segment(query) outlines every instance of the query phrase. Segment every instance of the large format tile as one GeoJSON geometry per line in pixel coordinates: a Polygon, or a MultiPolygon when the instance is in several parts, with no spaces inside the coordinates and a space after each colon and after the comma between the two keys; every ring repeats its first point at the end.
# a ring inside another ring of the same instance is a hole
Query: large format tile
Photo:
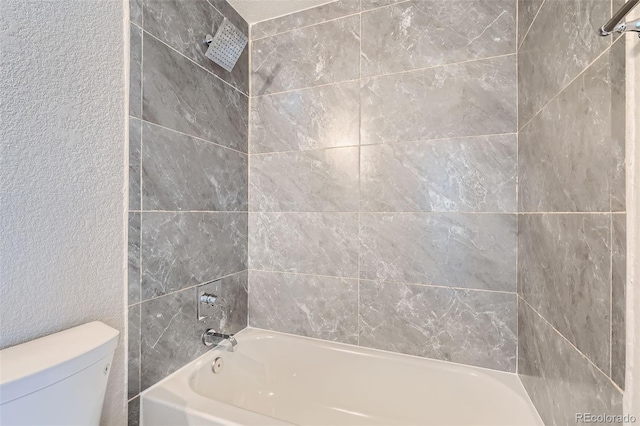
{"type": "Polygon", "coordinates": [[[359,147],[348,147],[313,151],[255,155],[251,157],[250,179],[251,198],[250,203],[251,211],[358,211],[359,165],[359,147]]]}
{"type": "Polygon", "coordinates": [[[361,281],[360,292],[360,345],[398,352],[512,372],[516,369],[516,294],[464,290],[368,281],[361,281]]]}
{"type": "Polygon", "coordinates": [[[132,400],[128,402],[128,413],[127,426],[139,426],[140,414],[140,397],[137,397],[132,400]]]}
{"type": "Polygon", "coordinates": [[[251,38],[254,40],[311,25],[338,18],[355,13],[359,12],[359,0],[337,0],[332,2],[298,12],[254,24],[251,29],[251,38]]]}
{"type": "Polygon", "coordinates": [[[233,23],[244,34],[248,36],[249,34],[249,25],[245,19],[231,6],[227,0],[208,0],[210,4],[214,6],[220,14],[221,14],[233,23]]]}
{"type": "Polygon", "coordinates": [[[303,150],[355,145],[359,144],[359,87],[357,81],[254,98],[251,103],[250,136],[250,154],[275,151],[303,150]]]}
{"type": "Polygon", "coordinates": [[[245,152],[247,151],[248,115],[248,98],[222,81],[162,43],[145,33],[144,38],[144,67],[143,118],[147,121],[245,152]]]}
{"type": "Polygon", "coordinates": [[[626,276],[626,214],[613,214],[612,219],[612,315],[611,358],[611,378],[619,386],[624,389],[625,385],[626,341],[626,287],[627,283],[626,276]]]}
{"type": "Polygon", "coordinates": [[[516,51],[516,28],[515,24],[516,4],[514,0],[411,0],[371,11],[362,14],[362,76],[370,76],[398,72],[513,53],[516,51]],[[452,28],[460,27],[463,22],[463,31],[452,31],[452,28]]]}
{"type": "Polygon", "coordinates": [[[376,8],[387,6],[400,2],[405,0],[361,0],[361,7],[363,11],[370,10],[376,8]]]}
{"type": "Polygon", "coordinates": [[[215,315],[202,320],[207,327],[212,327],[216,330],[228,334],[234,334],[246,328],[248,315],[248,271],[245,271],[222,278],[220,285],[221,290],[217,301],[218,305],[218,309],[215,315]]]}
{"type": "Polygon", "coordinates": [[[517,223],[516,216],[507,214],[415,213],[361,213],[360,224],[360,278],[411,283],[420,283],[456,287],[506,291],[516,291],[516,239],[517,223]]]}
{"type": "Polygon", "coordinates": [[[624,146],[624,138],[615,137],[617,130],[612,125],[615,118],[611,116],[616,104],[625,102],[623,93],[612,88],[613,81],[625,78],[613,70],[620,68],[611,62],[625,60],[611,53],[614,48],[598,60],[554,99],[522,129],[519,135],[519,211],[530,212],[576,211],[580,212],[591,211],[605,212],[610,210],[612,198],[621,199],[624,207],[624,196],[620,197],[620,192],[624,193],[624,154],[619,145],[624,146]],[[615,174],[623,178],[614,179],[615,174]],[[616,150],[621,151],[614,156],[616,150]]]}
{"type": "Polygon", "coordinates": [[[252,51],[251,94],[254,96],[355,79],[359,77],[359,55],[360,41],[359,32],[360,22],[359,15],[327,22],[255,41],[251,46],[252,51]]]}
{"type": "Polygon", "coordinates": [[[141,210],[141,184],[140,180],[141,176],[140,172],[141,168],[141,121],[134,118],[129,118],[129,205],[128,210],[141,210]]]}
{"type": "Polygon", "coordinates": [[[362,116],[361,143],[365,144],[419,140],[504,133],[514,133],[516,129],[516,80],[515,55],[503,57],[367,79],[363,81],[361,90],[362,116]]]}
{"type": "Polygon", "coordinates": [[[361,146],[361,211],[401,211],[516,212],[516,135],[497,135],[456,139],[361,146]]]}
{"type": "Polygon", "coordinates": [[[141,321],[140,310],[140,304],[136,304],[128,308],[128,334],[127,338],[128,346],[127,358],[128,366],[128,376],[127,387],[128,399],[135,397],[140,391],[140,346],[141,340],[140,325],[141,321]]]}
{"type": "Polygon", "coordinates": [[[358,294],[358,280],[352,279],[338,278],[256,271],[251,270],[250,275],[250,326],[322,339],[354,344],[358,343],[358,320],[357,316],[358,294]]]}
{"type": "Polygon", "coordinates": [[[166,210],[247,211],[248,191],[247,176],[248,158],[245,154],[150,124],[145,123],[143,132],[144,140],[142,155],[142,177],[143,209],[148,210],[166,210]]]}
{"type": "Polygon", "coordinates": [[[201,335],[207,325],[198,322],[196,316],[196,289],[191,288],[141,303],[141,388],[143,391],[210,349],[201,343],[201,335]]]}
{"type": "Polygon", "coordinates": [[[583,214],[537,214],[519,216],[518,271],[518,290],[520,295],[583,353],[603,371],[609,371],[610,343],[611,263],[610,232],[610,216],[602,214],[593,215],[583,214]]]}
{"type": "Polygon", "coordinates": [[[128,247],[127,251],[128,257],[128,300],[127,304],[130,305],[140,302],[141,298],[140,278],[140,260],[141,238],[141,215],[137,212],[128,212],[128,247]]]}
{"type": "Polygon", "coordinates": [[[518,52],[518,73],[519,95],[518,115],[521,128],[527,122],[550,100],[606,48],[611,42],[610,37],[600,37],[597,30],[611,13],[611,0],[563,0],[561,1],[545,1],[518,52]]]}
{"type": "Polygon", "coordinates": [[[520,299],[518,319],[518,372],[521,380],[542,419],[546,425],[567,425],[576,423],[576,413],[591,413],[595,415],[622,415],[622,395],[604,374],[598,370],[524,302],[520,299]]]}
{"type": "Polygon", "coordinates": [[[612,163],[611,168],[612,172],[611,181],[611,211],[617,212],[626,211],[626,174],[625,165],[626,143],[626,84],[625,80],[626,68],[625,70],[626,58],[625,37],[621,37],[612,47],[608,53],[610,70],[609,71],[611,90],[611,132],[612,148],[611,157],[612,163]]]}
{"type": "Polygon", "coordinates": [[[142,213],[142,299],[146,300],[167,293],[215,279],[219,277],[247,269],[247,213],[142,213]]]}
{"type": "Polygon", "coordinates": [[[142,19],[143,11],[142,0],[129,0],[129,5],[130,21],[138,26],[142,28],[143,24],[142,19]]]}
{"type": "Polygon", "coordinates": [[[250,269],[349,277],[356,277],[358,268],[358,213],[249,213],[249,257],[250,269]]]}
{"type": "Polygon", "coordinates": [[[144,20],[145,30],[166,43],[184,55],[227,82],[245,93],[248,93],[248,47],[246,47],[232,71],[229,72],[205,56],[208,46],[204,41],[206,34],[215,34],[225,17],[206,0],[144,0],[144,20]]]}
{"type": "Polygon", "coordinates": [[[517,45],[520,46],[533,22],[535,17],[539,10],[544,0],[517,0],[518,18],[518,41],[517,45]]]}
{"type": "Polygon", "coordinates": [[[140,119],[142,110],[142,88],[141,84],[142,72],[142,30],[138,27],[136,25],[130,24],[130,56],[129,109],[129,115],[140,119]]]}

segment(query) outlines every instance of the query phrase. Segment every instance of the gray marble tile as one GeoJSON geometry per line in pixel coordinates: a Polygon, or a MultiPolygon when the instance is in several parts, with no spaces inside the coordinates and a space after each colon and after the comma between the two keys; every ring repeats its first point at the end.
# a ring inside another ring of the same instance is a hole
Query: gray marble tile
{"type": "Polygon", "coordinates": [[[252,47],[251,94],[254,96],[355,79],[359,77],[359,57],[360,39],[359,35],[360,19],[358,15],[299,29],[253,42],[252,47]]]}
{"type": "Polygon", "coordinates": [[[358,280],[352,279],[338,278],[256,271],[251,270],[250,275],[250,326],[310,337],[353,344],[358,343],[358,280]]]}
{"type": "Polygon", "coordinates": [[[516,49],[516,4],[514,0],[411,0],[371,11],[362,14],[362,76],[371,76],[405,71],[514,53],[516,49]],[[451,31],[462,26],[464,31],[451,31]]]}
{"type": "Polygon", "coordinates": [[[359,147],[347,147],[310,151],[254,155],[251,159],[250,176],[250,211],[358,211],[359,181],[359,147]]]}
{"type": "Polygon", "coordinates": [[[356,81],[331,85],[268,96],[253,98],[251,103],[250,134],[250,154],[277,151],[304,150],[354,145],[358,145],[360,120],[359,86],[356,81]]]}
{"type": "Polygon", "coordinates": [[[196,314],[196,292],[194,288],[190,288],[141,303],[141,389],[145,390],[167,376],[204,353],[210,349],[202,344],[201,335],[207,325],[197,321],[196,314]]]}
{"type": "Polygon", "coordinates": [[[358,263],[358,213],[249,213],[249,257],[250,269],[348,277],[357,277],[358,263]]]}
{"type": "Polygon", "coordinates": [[[360,345],[364,346],[489,368],[511,372],[516,372],[516,295],[507,293],[461,290],[405,284],[360,281],[360,345]]]}
{"type": "MultiPolygon", "coordinates": [[[[142,30],[138,27],[136,25],[130,24],[130,67],[129,100],[129,115],[140,119],[142,110],[142,87],[141,83],[142,75],[142,30]]],[[[134,4],[134,0],[130,1],[134,4]]]]}
{"type": "MultiPolygon", "coordinates": [[[[614,191],[618,195],[619,189],[613,189],[613,176],[621,170],[622,181],[624,181],[624,155],[613,155],[621,140],[614,137],[615,131],[612,127],[612,105],[618,102],[624,103],[624,95],[613,97],[612,78],[625,78],[612,75],[611,55],[606,53],[545,107],[519,132],[519,209],[524,212],[540,211],[545,212],[592,211],[609,212],[614,191]]],[[[624,192],[624,182],[620,186],[624,192]]]]}
{"type": "Polygon", "coordinates": [[[626,61],[625,42],[625,37],[621,37],[612,47],[608,55],[609,59],[611,91],[611,121],[610,126],[611,130],[610,137],[612,142],[611,153],[611,157],[612,163],[611,168],[612,172],[611,183],[611,211],[626,211],[626,178],[625,161],[626,139],[626,100],[625,65],[626,61]]]}
{"type": "Polygon", "coordinates": [[[242,271],[242,272],[225,277],[220,280],[220,292],[212,315],[199,321],[207,327],[213,328],[217,331],[229,334],[234,334],[247,327],[248,307],[248,271],[242,271]]]}
{"type": "Polygon", "coordinates": [[[141,237],[141,228],[140,213],[134,212],[129,212],[128,215],[128,296],[128,305],[131,305],[140,302],[141,298],[140,279],[140,259],[141,237]]]}
{"type": "Polygon", "coordinates": [[[408,211],[517,212],[516,195],[516,135],[497,135],[455,139],[361,146],[361,211],[408,211]]]}
{"type": "Polygon", "coordinates": [[[143,118],[147,121],[226,146],[243,152],[247,152],[248,104],[247,97],[154,38],[145,33],[144,38],[144,69],[143,118]]]}
{"type": "Polygon", "coordinates": [[[517,45],[520,46],[533,22],[544,0],[517,0],[518,16],[518,41],[517,45]]]}
{"type": "Polygon", "coordinates": [[[518,52],[518,82],[519,86],[518,109],[519,124],[522,128],[536,113],[605,49],[612,41],[607,37],[600,37],[597,30],[610,15],[610,0],[564,0],[562,1],[546,1],[542,6],[536,19],[518,52]]]}
{"type": "Polygon", "coordinates": [[[626,214],[614,214],[612,217],[612,306],[611,365],[611,379],[624,390],[625,384],[626,342],[626,287],[627,283],[626,276],[626,214]]]}
{"type": "Polygon", "coordinates": [[[128,210],[141,210],[141,205],[140,171],[141,165],[141,121],[130,117],[129,120],[129,205],[128,210]]]}
{"type": "Polygon", "coordinates": [[[130,21],[138,26],[142,28],[143,24],[142,20],[143,16],[143,11],[142,0],[130,0],[129,5],[130,21]]]}
{"type": "Polygon", "coordinates": [[[142,213],[142,301],[247,269],[247,213],[154,213],[142,213]]]}
{"type": "Polygon", "coordinates": [[[360,278],[467,288],[503,291],[516,291],[516,242],[517,220],[515,215],[502,214],[424,213],[361,213],[360,218],[360,278]]]}
{"type": "Polygon", "coordinates": [[[142,155],[142,182],[143,206],[145,210],[163,210],[247,211],[248,199],[248,187],[247,180],[248,158],[245,154],[150,124],[144,123],[144,141],[142,155]]]}
{"type": "Polygon", "coordinates": [[[227,0],[208,0],[210,4],[214,6],[220,14],[221,14],[229,20],[239,29],[246,35],[250,34],[249,33],[249,25],[235,9],[229,4],[227,0]]]}
{"type": "Polygon", "coordinates": [[[136,304],[128,308],[128,335],[127,339],[128,345],[128,352],[127,356],[128,366],[128,384],[127,388],[128,392],[128,399],[135,397],[140,391],[140,338],[141,340],[140,327],[141,318],[140,315],[140,304],[136,304]]]}
{"type": "Polygon", "coordinates": [[[516,129],[516,80],[515,55],[503,57],[367,79],[363,81],[361,92],[361,144],[420,140],[505,133],[514,133],[516,129]]]}
{"type": "Polygon", "coordinates": [[[225,17],[206,0],[144,0],[144,20],[145,30],[169,45],[201,66],[243,92],[248,94],[248,46],[244,50],[231,73],[209,59],[204,55],[208,47],[204,40],[207,34],[214,35],[225,17]]]}
{"type": "Polygon", "coordinates": [[[608,378],[597,369],[552,328],[523,301],[519,299],[518,331],[518,372],[521,380],[542,419],[546,425],[565,425],[576,424],[576,413],[584,413],[622,415],[622,395],[613,385],[608,378]]]}
{"type": "Polygon", "coordinates": [[[128,413],[127,426],[139,426],[140,416],[140,398],[136,396],[136,398],[128,402],[128,413]]]}
{"type": "Polygon", "coordinates": [[[363,11],[386,6],[392,5],[396,3],[404,1],[405,0],[361,0],[361,7],[363,11]]]}
{"type": "Polygon", "coordinates": [[[610,343],[611,263],[610,232],[610,215],[568,214],[536,214],[519,216],[518,243],[518,291],[521,297],[535,309],[595,364],[604,371],[609,372],[610,343]]]}
{"type": "Polygon", "coordinates": [[[252,26],[251,37],[254,40],[307,26],[313,25],[359,12],[360,8],[359,0],[337,0],[329,3],[280,17],[257,23],[252,26]]]}

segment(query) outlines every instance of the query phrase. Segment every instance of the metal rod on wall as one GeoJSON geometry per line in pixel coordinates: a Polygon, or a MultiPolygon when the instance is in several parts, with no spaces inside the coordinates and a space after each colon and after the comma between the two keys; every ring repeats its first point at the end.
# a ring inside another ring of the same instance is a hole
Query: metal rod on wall
{"type": "Polygon", "coordinates": [[[607,36],[611,34],[615,31],[621,33],[627,31],[631,31],[640,32],[640,20],[633,21],[619,24],[628,13],[637,5],[640,0],[629,0],[617,11],[607,23],[600,28],[599,33],[602,36],[607,36]]]}

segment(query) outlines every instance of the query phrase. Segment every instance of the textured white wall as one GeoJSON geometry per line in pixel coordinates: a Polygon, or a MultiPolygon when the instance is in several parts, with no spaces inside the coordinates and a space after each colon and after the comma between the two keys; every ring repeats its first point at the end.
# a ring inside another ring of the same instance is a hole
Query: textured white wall
{"type": "MultiPolygon", "coordinates": [[[[0,349],[93,320],[100,320],[124,332],[125,238],[125,83],[124,2],[120,0],[0,0],[0,349]]],[[[111,374],[103,424],[125,424],[124,341],[121,337],[111,374]]]]}

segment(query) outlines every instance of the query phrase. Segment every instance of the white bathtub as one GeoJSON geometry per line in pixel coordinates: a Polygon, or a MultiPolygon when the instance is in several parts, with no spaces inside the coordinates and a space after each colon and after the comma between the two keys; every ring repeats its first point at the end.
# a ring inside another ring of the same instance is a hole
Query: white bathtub
{"type": "Polygon", "coordinates": [[[146,391],[141,395],[141,425],[146,426],[207,425],[378,425],[543,425],[516,375],[478,368],[323,341],[256,329],[247,329],[236,335],[239,345],[234,353],[219,347],[207,353],[146,391]],[[213,374],[211,367],[216,357],[223,358],[224,366],[220,374],[213,374]]]}

